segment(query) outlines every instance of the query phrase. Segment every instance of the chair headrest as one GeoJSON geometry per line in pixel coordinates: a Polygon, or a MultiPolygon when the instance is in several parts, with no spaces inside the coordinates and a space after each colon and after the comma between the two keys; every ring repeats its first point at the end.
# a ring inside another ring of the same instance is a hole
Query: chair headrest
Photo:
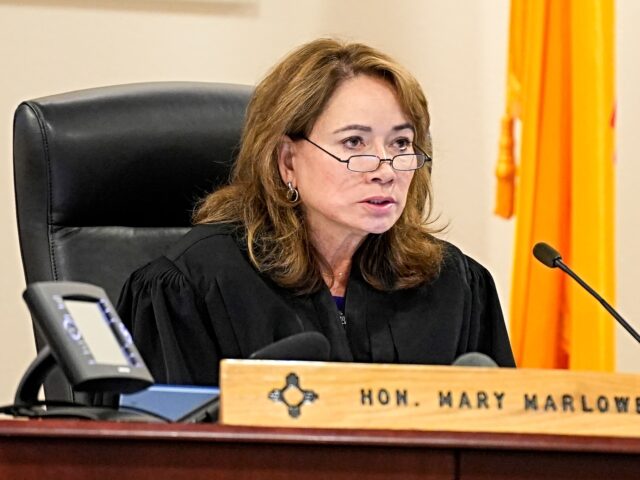
{"type": "Polygon", "coordinates": [[[16,177],[25,173],[40,195],[50,198],[34,198],[33,194],[16,201],[48,206],[48,224],[56,226],[102,226],[171,227],[188,226],[195,201],[219,185],[227,182],[235,151],[238,146],[245,111],[252,89],[244,86],[209,83],[177,82],[160,82],[106,87],[50,96],[21,103],[16,112],[14,130],[14,149],[16,177]],[[34,164],[20,165],[22,159],[37,159],[34,164]]]}

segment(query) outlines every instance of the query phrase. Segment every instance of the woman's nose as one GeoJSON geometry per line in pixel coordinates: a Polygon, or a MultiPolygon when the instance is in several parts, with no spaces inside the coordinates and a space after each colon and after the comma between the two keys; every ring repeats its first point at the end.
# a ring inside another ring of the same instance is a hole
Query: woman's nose
{"type": "Polygon", "coordinates": [[[386,183],[390,182],[394,180],[396,176],[396,172],[393,168],[391,164],[391,159],[386,159],[381,157],[380,163],[378,167],[375,171],[369,173],[371,181],[382,183],[386,183]]]}

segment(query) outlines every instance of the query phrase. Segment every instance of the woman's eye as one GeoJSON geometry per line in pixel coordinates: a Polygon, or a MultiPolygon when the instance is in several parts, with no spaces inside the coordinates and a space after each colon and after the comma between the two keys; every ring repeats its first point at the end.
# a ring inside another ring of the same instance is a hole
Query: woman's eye
{"type": "Polygon", "coordinates": [[[357,148],[363,145],[363,141],[361,137],[350,137],[342,141],[343,145],[347,148],[352,149],[357,148]]]}
{"type": "Polygon", "coordinates": [[[410,148],[412,144],[411,140],[407,138],[400,138],[395,140],[394,144],[395,148],[402,151],[406,150],[410,148]]]}

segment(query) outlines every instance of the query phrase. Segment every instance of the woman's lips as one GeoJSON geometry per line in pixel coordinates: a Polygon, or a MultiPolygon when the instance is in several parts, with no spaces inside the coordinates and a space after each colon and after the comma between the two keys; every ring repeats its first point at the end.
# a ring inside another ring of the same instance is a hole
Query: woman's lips
{"type": "Polygon", "coordinates": [[[366,199],[365,199],[360,203],[365,203],[370,205],[379,206],[383,206],[391,204],[395,204],[395,200],[391,197],[371,197],[366,199]]]}
{"type": "Polygon", "coordinates": [[[359,202],[366,206],[369,211],[379,212],[383,213],[393,208],[396,204],[395,200],[391,197],[372,197],[359,202]]]}

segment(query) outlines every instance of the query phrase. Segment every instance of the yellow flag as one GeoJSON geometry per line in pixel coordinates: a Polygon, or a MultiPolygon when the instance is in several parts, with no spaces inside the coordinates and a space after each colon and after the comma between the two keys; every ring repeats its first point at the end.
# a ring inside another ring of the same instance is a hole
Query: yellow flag
{"type": "Polygon", "coordinates": [[[610,371],[614,369],[614,322],[599,304],[559,270],[549,270],[532,258],[531,251],[535,243],[545,241],[559,250],[568,264],[610,302],[614,302],[614,127],[615,109],[614,86],[614,0],[512,0],[506,111],[502,123],[500,151],[496,173],[498,180],[496,213],[507,218],[515,211],[516,230],[511,307],[511,338],[517,363],[520,367],[586,369],[610,371]],[[514,161],[514,123],[520,125],[519,162],[514,161]]]}

